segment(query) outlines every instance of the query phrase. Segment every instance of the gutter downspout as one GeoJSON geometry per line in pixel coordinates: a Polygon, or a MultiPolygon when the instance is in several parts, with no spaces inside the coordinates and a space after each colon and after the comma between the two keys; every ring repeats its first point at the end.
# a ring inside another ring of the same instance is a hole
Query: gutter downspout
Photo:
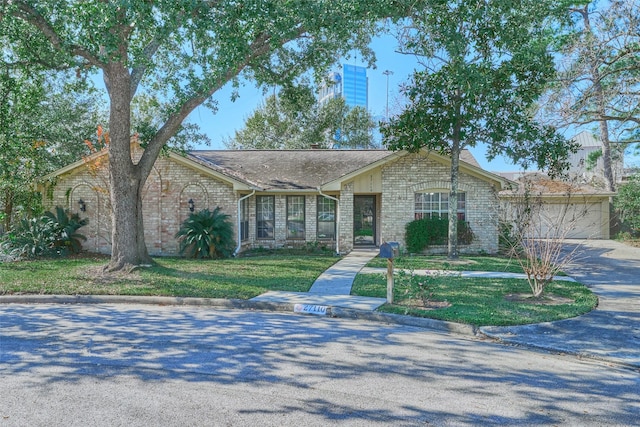
{"type": "Polygon", "coordinates": [[[323,193],[320,186],[317,189],[320,195],[324,197],[335,201],[336,203],[336,255],[340,256],[340,249],[339,251],[340,245],[340,199],[336,198],[323,193]]]}
{"type": "Polygon", "coordinates": [[[236,257],[240,251],[242,243],[241,236],[241,202],[246,199],[254,195],[256,191],[255,188],[251,193],[238,199],[237,206],[237,229],[238,245],[233,253],[233,257],[236,257]]]}

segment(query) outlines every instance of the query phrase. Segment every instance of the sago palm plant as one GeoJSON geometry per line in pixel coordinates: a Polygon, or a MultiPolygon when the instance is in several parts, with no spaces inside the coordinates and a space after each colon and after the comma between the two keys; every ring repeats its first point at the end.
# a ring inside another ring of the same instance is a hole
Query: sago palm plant
{"type": "Polygon", "coordinates": [[[45,212],[45,216],[54,222],[54,239],[53,246],[55,250],[64,253],[68,252],[74,254],[79,253],[82,248],[82,242],[88,240],[85,236],[77,232],[78,229],[88,224],[88,218],[80,218],[79,214],[75,213],[70,213],[60,206],[56,206],[55,213],[49,212],[45,212]]]}
{"type": "Polygon", "coordinates": [[[212,211],[206,209],[191,214],[182,224],[176,235],[180,243],[180,253],[185,256],[191,258],[223,258],[231,256],[235,244],[233,240],[233,225],[229,220],[230,216],[222,213],[218,206],[212,211]]]}

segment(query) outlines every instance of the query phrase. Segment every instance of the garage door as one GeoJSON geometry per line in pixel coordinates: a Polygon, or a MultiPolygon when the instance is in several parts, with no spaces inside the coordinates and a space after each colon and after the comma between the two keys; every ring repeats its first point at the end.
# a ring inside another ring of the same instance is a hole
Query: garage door
{"type": "Polygon", "coordinates": [[[539,229],[542,237],[555,237],[567,230],[566,238],[590,238],[595,239],[608,238],[608,236],[603,236],[602,230],[607,216],[603,215],[603,204],[599,203],[571,204],[572,205],[560,204],[553,204],[547,203],[540,215],[540,219],[539,229]]]}

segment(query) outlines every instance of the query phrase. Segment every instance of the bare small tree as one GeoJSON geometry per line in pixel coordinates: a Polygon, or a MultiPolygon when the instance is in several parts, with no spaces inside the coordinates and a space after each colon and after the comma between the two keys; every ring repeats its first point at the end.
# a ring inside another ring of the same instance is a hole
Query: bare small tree
{"type": "Polygon", "coordinates": [[[501,192],[501,244],[506,253],[517,261],[527,276],[534,298],[540,298],[548,284],[553,280],[555,276],[575,260],[579,252],[580,245],[576,245],[573,249],[568,249],[565,244],[571,233],[576,231],[580,221],[588,214],[589,206],[584,187],[571,183],[555,181],[537,175],[522,180],[519,189],[501,192]]]}

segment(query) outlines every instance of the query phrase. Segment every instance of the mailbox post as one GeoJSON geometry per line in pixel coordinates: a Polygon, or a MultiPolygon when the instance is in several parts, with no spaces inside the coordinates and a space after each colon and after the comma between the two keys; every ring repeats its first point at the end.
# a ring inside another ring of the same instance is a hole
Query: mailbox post
{"type": "Polygon", "coordinates": [[[387,303],[392,304],[393,302],[394,274],[394,264],[393,266],[394,259],[398,252],[399,243],[393,242],[384,242],[380,247],[380,258],[387,258],[387,303]]]}

